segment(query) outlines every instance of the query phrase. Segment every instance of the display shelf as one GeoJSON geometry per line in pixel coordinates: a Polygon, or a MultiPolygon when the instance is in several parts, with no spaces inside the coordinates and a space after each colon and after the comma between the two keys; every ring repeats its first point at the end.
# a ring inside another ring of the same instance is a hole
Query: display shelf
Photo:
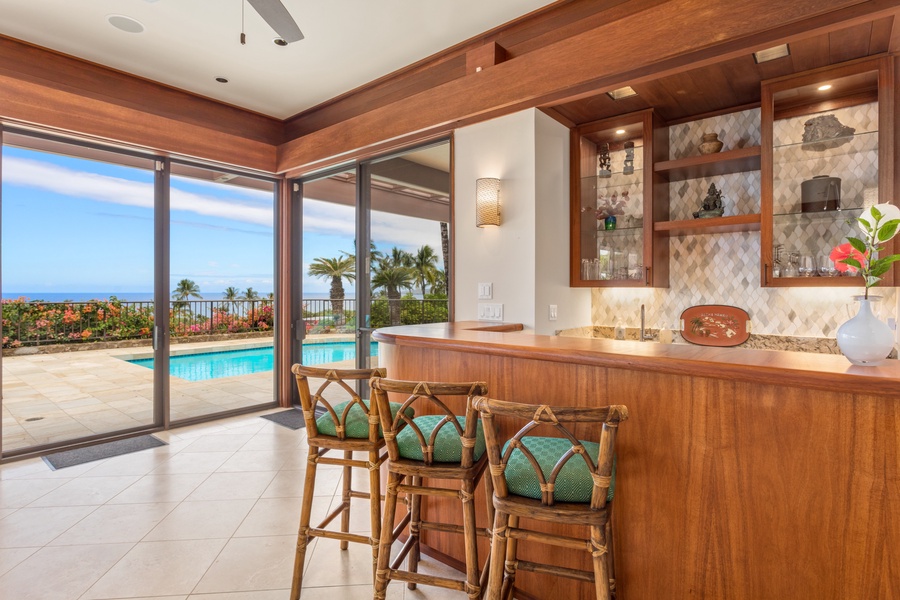
{"type": "Polygon", "coordinates": [[[760,163],[761,149],[759,145],[716,153],[663,161],[654,165],[654,171],[666,175],[671,182],[708,177],[740,172],[755,171],[760,169],[760,163]]]}
{"type": "Polygon", "coordinates": [[[815,165],[827,160],[837,159],[844,156],[850,156],[867,152],[878,153],[878,131],[868,131],[841,138],[835,138],[829,143],[836,143],[840,140],[847,140],[843,143],[824,150],[811,150],[807,142],[799,142],[773,146],[775,164],[783,166],[790,165],[796,166],[806,164],[815,165]]]}
{"type": "Polygon", "coordinates": [[[748,231],[760,231],[761,214],[748,214],[713,218],[658,222],[654,224],[654,230],[658,232],[664,232],[671,236],[730,233],[748,231]]]}
{"type": "Polygon", "coordinates": [[[773,216],[776,222],[781,223],[797,224],[810,223],[823,220],[828,221],[839,221],[843,219],[855,222],[865,209],[860,207],[858,208],[845,208],[837,210],[802,212],[776,213],[773,216]]]}

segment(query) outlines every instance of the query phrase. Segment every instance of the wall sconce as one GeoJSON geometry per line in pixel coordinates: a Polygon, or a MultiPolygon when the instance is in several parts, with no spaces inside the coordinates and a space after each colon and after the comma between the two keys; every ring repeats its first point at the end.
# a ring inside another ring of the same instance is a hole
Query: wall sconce
{"type": "Polygon", "coordinates": [[[500,179],[494,178],[482,178],[476,180],[476,227],[483,227],[487,225],[500,225],[500,179]]]}

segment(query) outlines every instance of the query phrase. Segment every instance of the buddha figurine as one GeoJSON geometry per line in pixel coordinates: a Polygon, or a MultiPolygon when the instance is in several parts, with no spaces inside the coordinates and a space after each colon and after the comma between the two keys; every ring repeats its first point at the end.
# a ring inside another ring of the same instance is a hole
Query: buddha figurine
{"type": "Polygon", "coordinates": [[[716,187],[715,184],[710,184],[707,195],[703,200],[701,210],[693,213],[694,218],[711,218],[724,216],[724,206],[722,194],[716,187]]]}

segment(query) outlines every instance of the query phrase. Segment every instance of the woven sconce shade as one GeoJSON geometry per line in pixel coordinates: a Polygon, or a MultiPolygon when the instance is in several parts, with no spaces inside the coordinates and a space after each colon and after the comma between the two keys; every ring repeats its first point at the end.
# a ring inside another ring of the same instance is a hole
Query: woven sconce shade
{"type": "Polygon", "coordinates": [[[500,225],[500,180],[496,178],[482,178],[476,180],[476,227],[483,227],[487,225],[500,225]]]}

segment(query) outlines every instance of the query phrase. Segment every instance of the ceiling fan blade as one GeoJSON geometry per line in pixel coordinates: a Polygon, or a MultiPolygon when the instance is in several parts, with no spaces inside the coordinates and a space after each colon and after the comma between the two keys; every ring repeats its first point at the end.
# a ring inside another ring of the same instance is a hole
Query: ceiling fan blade
{"type": "Polygon", "coordinates": [[[304,39],[303,34],[285,6],[282,4],[281,0],[247,0],[248,2],[280,37],[287,43],[295,42],[304,39]]]}

